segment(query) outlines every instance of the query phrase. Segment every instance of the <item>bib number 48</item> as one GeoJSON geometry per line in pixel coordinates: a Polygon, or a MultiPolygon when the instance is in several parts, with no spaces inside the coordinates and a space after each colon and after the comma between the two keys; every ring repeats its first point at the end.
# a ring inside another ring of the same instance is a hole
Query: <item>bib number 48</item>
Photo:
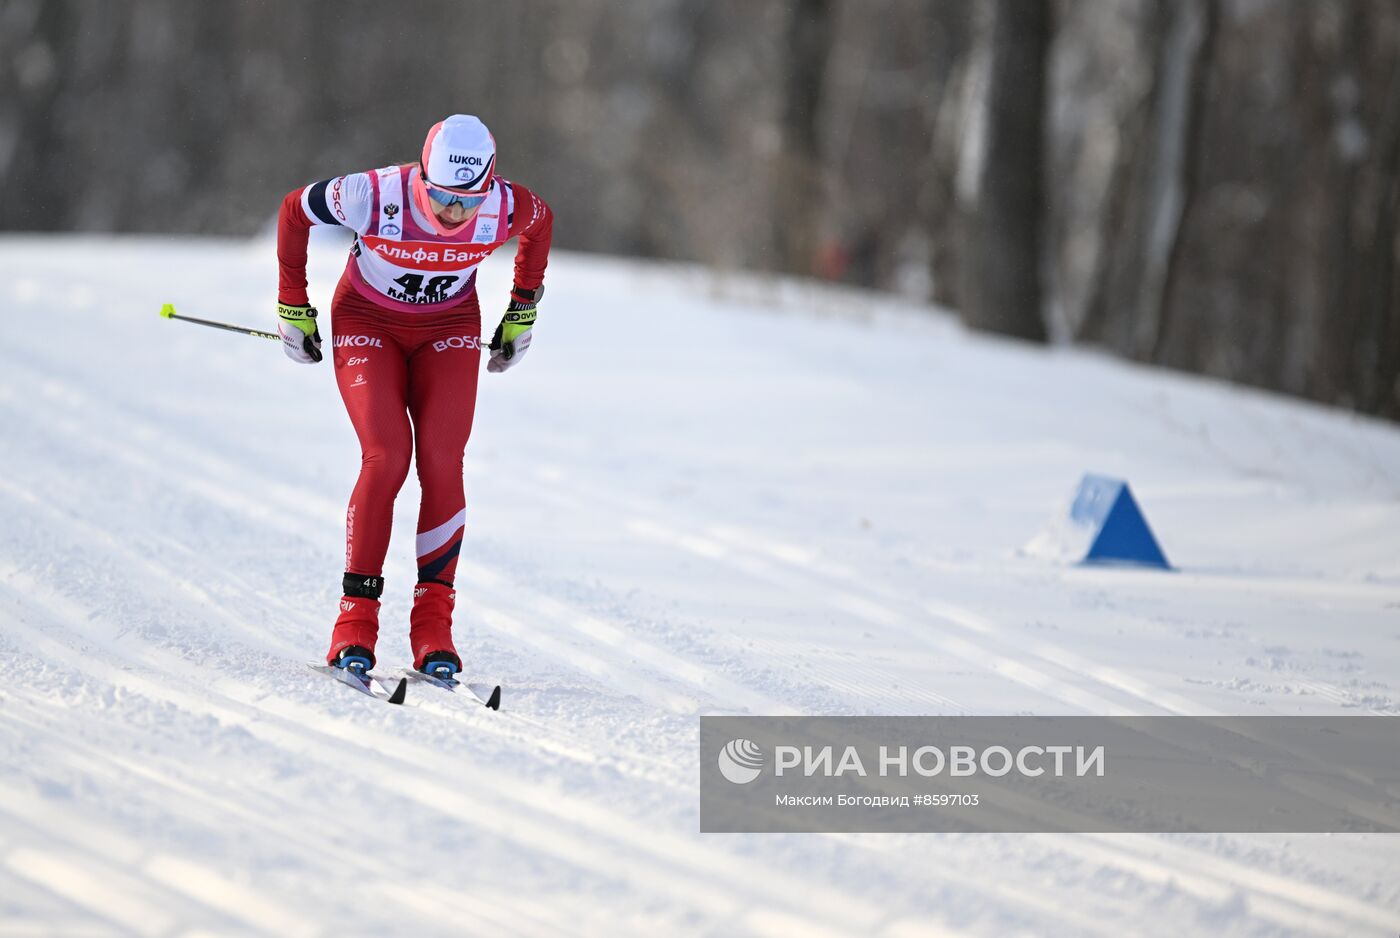
{"type": "Polygon", "coordinates": [[[405,295],[415,299],[420,299],[431,302],[444,299],[452,287],[460,278],[454,275],[445,275],[435,276],[425,282],[423,274],[407,273],[393,281],[402,288],[405,295]]]}

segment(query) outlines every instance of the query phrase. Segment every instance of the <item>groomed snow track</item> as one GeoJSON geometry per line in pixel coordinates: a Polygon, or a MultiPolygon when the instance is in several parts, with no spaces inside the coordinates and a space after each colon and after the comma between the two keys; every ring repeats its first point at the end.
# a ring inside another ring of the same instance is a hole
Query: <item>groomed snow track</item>
{"type": "MultiPolygon", "coordinates": [[[[322,652],[337,595],[344,505],[359,459],[328,368],[293,366],[274,344],[157,319],[166,300],[192,315],[266,325],[275,275],[270,243],[28,237],[0,240],[0,674],[0,934],[277,934],[393,933],[837,935],[1393,935],[1400,931],[1400,840],[1379,836],[698,835],[695,718],[704,713],[1400,713],[1400,431],[1331,411],[1073,352],[1042,351],[967,336],[942,316],[882,312],[890,299],[785,287],[774,297],[694,271],[564,255],[551,265],[550,290],[528,361],[505,376],[487,375],[467,464],[468,530],[459,577],[459,638],[472,674],[507,687],[499,715],[411,689],[409,707],[386,708],[309,674],[304,663],[322,652]],[[1017,553],[1088,469],[1129,477],[1180,573],[1168,575],[1049,567],[1017,553]],[[632,314],[638,294],[652,298],[646,321],[632,314]]],[[[404,665],[416,488],[407,484],[388,566],[381,659],[404,665]]],[[[326,310],[340,262],[332,245],[313,253],[313,297],[326,310]]],[[[509,266],[498,262],[482,276],[488,319],[505,296],[509,266]]]]}

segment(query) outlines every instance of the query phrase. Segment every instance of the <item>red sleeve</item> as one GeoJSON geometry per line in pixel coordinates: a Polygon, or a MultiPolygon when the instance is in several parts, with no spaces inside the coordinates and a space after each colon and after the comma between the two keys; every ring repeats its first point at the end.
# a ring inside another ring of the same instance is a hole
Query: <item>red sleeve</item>
{"type": "Polygon", "coordinates": [[[308,305],[306,270],[309,229],[312,224],[302,205],[302,189],[298,188],[285,196],[279,212],[277,244],[277,252],[279,264],[279,302],[291,305],[308,305]]]}
{"type": "Polygon", "coordinates": [[[545,202],[525,187],[513,184],[514,208],[508,237],[520,236],[516,253],[514,283],[523,288],[531,290],[539,287],[543,281],[552,239],[553,213],[545,202]]]}

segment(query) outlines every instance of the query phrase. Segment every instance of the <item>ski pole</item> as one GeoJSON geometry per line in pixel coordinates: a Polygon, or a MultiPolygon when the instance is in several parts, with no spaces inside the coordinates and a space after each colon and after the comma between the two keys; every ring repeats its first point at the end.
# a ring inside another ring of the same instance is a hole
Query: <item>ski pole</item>
{"type": "Polygon", "coordinates": [[[248,335],[266,338],[281,341],[281,336],[276,333],[267,332],[236,325],[202,319],[176,314],[173,304],[166,303],[162,306],[159,315],[164,318],[180,320],[248,335]]]}

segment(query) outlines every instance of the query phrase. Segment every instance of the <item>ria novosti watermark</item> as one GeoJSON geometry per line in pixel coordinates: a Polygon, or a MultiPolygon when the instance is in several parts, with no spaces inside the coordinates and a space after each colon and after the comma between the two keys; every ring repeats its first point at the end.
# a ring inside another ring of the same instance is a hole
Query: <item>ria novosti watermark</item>
{"type": "MultiPolygon", "coordinates": [[[[946,749],[936,746],[880,745],[874,774],[882,777],[915,775],[930,778],[945,774],[951,777],[966,777],[980,774],[997,778],[1016,772],[1027,777],[1040,777],[1048,772],[1055,776],[1104,776],[1105,746],[1093,747],[1058,745],[1020,747],[1014,753],[1007,746],[993,745],[980,749],[972,746],[954,745],[946,749]]],[[[857,746],[802,746],[780,745],[775,747],[774,775],[779,778],[797,772],[804,776],[840,777],[848,773],[865,778],[870,774],[857,746]]],[[[758,766],[762,764],[762,751],[750,740],[737,740],[754,750],[758,766]]],[[[727,745],[721,759],[722,772],[730,749],[727,745]]],[[[755,768],[749,782],[760,772],[755,768]]],[[[725,771],[726,778],[736,781],[725,771]]]]}
{"type": "Polygon", "coordinates": [[[1400,722],[1391,717],[704,717],[701,721],[701,831],[762,831],[1400,831],[1400,722]]]}

